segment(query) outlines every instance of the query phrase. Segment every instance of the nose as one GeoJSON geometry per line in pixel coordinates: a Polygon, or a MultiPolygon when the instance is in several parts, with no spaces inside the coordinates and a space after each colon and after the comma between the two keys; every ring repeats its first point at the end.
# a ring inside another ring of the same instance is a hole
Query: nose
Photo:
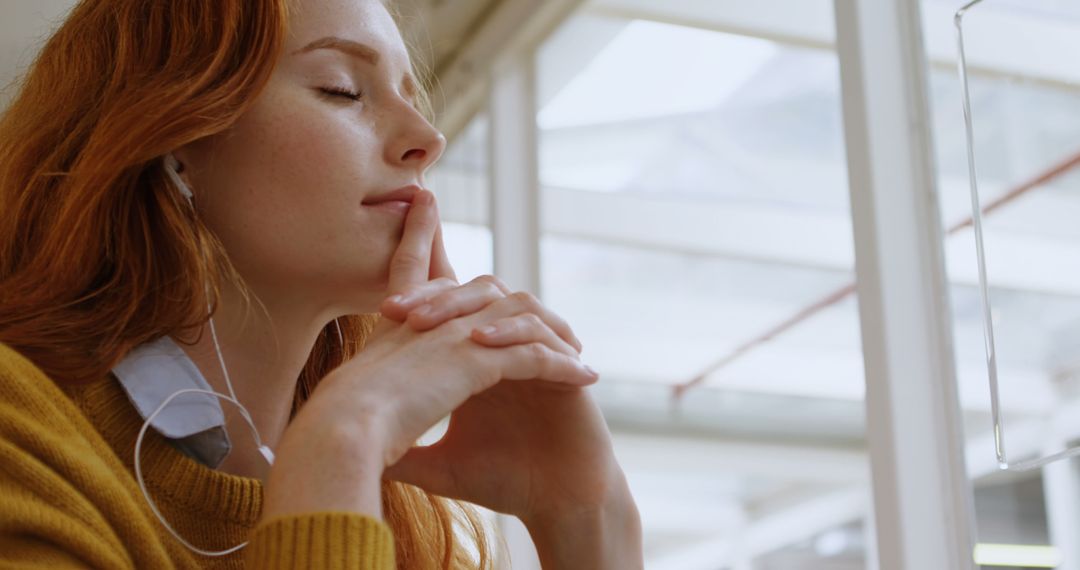
{"type": "Polygon", "coordinates": [[[445,149],[447,142],[445,136],[437,129],[411,104],[404,104],[399,118],[397,131],[392,143],[387,146],[387,160],[393,164],[414,170],[421,175],[440,158],[445,149]]]}

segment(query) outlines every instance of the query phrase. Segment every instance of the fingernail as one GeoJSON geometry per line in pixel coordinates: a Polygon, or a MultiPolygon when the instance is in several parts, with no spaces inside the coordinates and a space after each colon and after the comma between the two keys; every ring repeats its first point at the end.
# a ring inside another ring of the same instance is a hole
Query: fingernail
{"type": "Polygon", "coordinates": [[[587,365],[585,367],[586,371],[588,371],[593,378],[599,378],[599,374],[596,370],[591,367],[587,365]]]}
{"type": "Polygon", "coordinates": [[[425,304],[412,311],[412,314],[418,316],[424,316],[428,314],[432,311],[433,307],[429,304],[425,304]]]}
{"type": "Polygon", "coordinates": [[[486,336],[492,335],[497,331],[497,327],[493,325],[487,325],[479,329],[478,329],[480,333],[486,336]]]}
{"type": "Polygon", "coordinates": [[[404,299],[403,295],[398,294],[400,295],[394,295],[388,298],[387,301],[394,304],[403,304],[404,300],[404,299]]]}
{"type": "Polygon", "coordinates": [[[431,192],[425,190],[419,192],[416,197],[416,202],[422,205],[428,205],[432,203],[433,196],[431,192]]]}

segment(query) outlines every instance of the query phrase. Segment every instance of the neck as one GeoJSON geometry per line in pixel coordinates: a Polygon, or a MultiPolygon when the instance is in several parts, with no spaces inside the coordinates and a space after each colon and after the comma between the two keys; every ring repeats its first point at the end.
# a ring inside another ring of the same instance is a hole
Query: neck
{"type": "MultiPolygon", "coordinates": [[[[229,289],[222,293],[221,303],[213,318],[218,342],[237,399],[249,411],[263,444],[275,449],[287,425],[298,378],[320,331],[335,315],[325,307],[306,305],[294,296],[280,297],[260,295],[266,311],[254,300],[247,309],[237,290],[229,289]]],[[[258,451],[250,428],[242,418],[236,406],[223,400],[222,405],[232,446],[231,452],[219,467],[222,472],[265,479],[269,467],[258,451]]],[[[216,392],[229,395],[209,324],[206,324],[193,347],[186,344],[196,340],[194,336],[182,338],[181,346],[216,392]]]]}

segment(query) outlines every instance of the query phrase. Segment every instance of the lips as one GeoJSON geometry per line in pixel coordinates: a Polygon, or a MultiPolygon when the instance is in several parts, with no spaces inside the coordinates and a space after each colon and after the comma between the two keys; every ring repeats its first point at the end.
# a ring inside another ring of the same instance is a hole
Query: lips
{"type": "Polygon", "coordinates": [[[363,205],[373,205],[382,204],[390,202],[401,202],[412,203],[416,195],[421,189],[418,185],[409,185],[392,191],[365,198],[361,203],[363,205]]]}

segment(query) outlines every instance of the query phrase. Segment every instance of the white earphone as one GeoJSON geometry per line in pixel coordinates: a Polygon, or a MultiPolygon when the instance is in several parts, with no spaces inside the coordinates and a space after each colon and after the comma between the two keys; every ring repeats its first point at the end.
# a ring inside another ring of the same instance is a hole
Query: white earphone
{"type": "Polygon", "coordinates": [[[183,181],[179,174],[180,165],[178,161],[172,153],[168,153],[164,158],[166,173],[170,179],[180,192],[190,203],[193,199],[193,194],[188,186],[183,181]]]}
{"type": "MultiPolygon", "coordinates": [[[[210,390],[194,389],[190,388],[179,390],[169,395],[146,419],[141,427],[135,442],[134,457],[134,468],[137,481],[144,497],[152,511],[163,525],[180,543],[193,552],[210,557],[225,556],[238,551],[248,545],[246,541],[228,549],[220,551],[210,551],[201,549],[193,545],[181,536],[165,519],[150,496],[144,481],[139,458],[144,437],[152,421],[178,396],[190,393],[201,393],[231,402],[238,407],[242,418],[251,428],[257,448],[269,465],[273,465],[275,457],[271,448],[264,444],[249,412],[240,402],[235,394],[219,343],[213,318],[208,321],[211,335],[225,383],[230,394],[226,395],[210,390]]],[[[183,196],[193,205],[193,194],[179,175],[179,163],[170,152],[163,158],[167,175],[183,196]]],[[[344,349],[344,340],[339,321],[334,320],[341,345],[344,349]]]]}
{"type": "MultiPolygon", "coordinates": [[[[141,427],[135,442],[134,457],[134,468],[137,481],[146,501],[155,515],[166,529],[182,544],[191,551],[206,556],[212,557],[228,555],[241,549],[246,546],[246,542],[222,551],[209,551],[198,548],[182,537],[165,519],[150,496],[145,483],[139,459],[143,440],[152,421],[178,396],[190,393],[199,393],[208,395],[234,403],[239,409],[241,416],[251,428],[260,452],[269,464],[273,465],[274,457],[272,450],[263,443],[249,412],[237,399],[219,344],[213,319],[209,318],[209,323],[215,348],[229,394],[225,395],[211,390],[193,389],[183,389],[170,394],[146,419],[141,427]]],[[[193,205],[193,194],[179,175],[179,163],[170,152],[165,156],[164,163],[167,176],[187,201],[193,205]]]]}

